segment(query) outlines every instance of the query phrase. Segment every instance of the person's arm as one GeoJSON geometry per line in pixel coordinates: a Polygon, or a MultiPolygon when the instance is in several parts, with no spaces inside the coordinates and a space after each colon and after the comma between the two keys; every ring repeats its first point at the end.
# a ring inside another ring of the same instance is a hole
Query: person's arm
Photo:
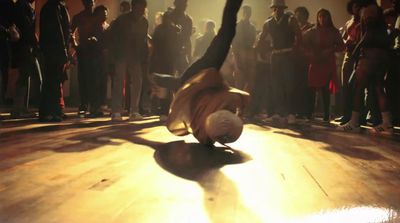
{"type": "Polygon", "coordinates": [[[184,29],[182,34],[185,42],[186,55],[187,55],[190,64],[192,61],[192,47],[191,38],[193,30],[193,24],[192,17],[191,19],[188,15],[187,24],[187,29],[184,29]]]}
{"type": "Polygon", "coordinates": [[[79,21],[78,23],[79,18],[78,20],[78,15],[77,15],[73,17],[71,24],[71,43],[74,48],[76,48],[78,45],[76,38],[76,34],[78,26],[79,21]]]}
{"type": "Polygon", "coordinates": [[[291,26],[295,34],[295,43],[294,47],[299,48],[302,46],[302,33],[300,27],[299,27],[297,19],[292,16],[291,16],[289,20],[291,26]]]}
{"type": "Polygon", "coordinates": [[[337,52],[343,52],[346,48],[345,44],[340,34],[339,30],[335,29],[334,36],[335,34],[335,47],[334,51],[337,52]]]}
{"type": "Polygon", "coordinates": [[[266,22],[263,27],[262,33],[261,34],[259,38],[259,40],[256,46],[256,50],[259,54],[262,59],[265,60],[266,58],[265,59],[266,52],[270,51],[271,49],[270,43],[269,36],[268,24],[266,22]]]}
{"type": "Polygon", "coordinates": [[[395,42],[395,47],[394,47],[397,51],[400,50],[400,16],[398,16],[395,24],[395,28],[394,26],[396,35],[395,42]]]}
{"type": "Polygon", "coordinates": [[[142,38],[144,38],[140,41],[142,41],[142,50],[143,54],[142,61],[143,64],[147,64],[148,62],[149,49],[148,48],[148,31],[149,27],[148,20],[144,18],[143,22],[142,31],[142,38]]]}
{"type": "Polygon", "coordinates": [[[312,28],[305,32],[302,40],[302,49],[306,57],[311,61],[315,61],[315,55],[317,51],[318,51],[314,45],[315,44],[316,44],[315,38],[317,30],[314,28],[312,28]]]}
{"type": "Polygon", "coordinates": [[[19,4],[15,7],[14,13],[13,20],[15,24],[20,32],[22,37],[21,41],[25,44],[33,48],[36,48],[37,40],[35,34],[34,26],[34,22],[32,16],[32,14],[27,14],[28,10],[28,9],[24,8],[28,6],[23,6],[19,4]]]}

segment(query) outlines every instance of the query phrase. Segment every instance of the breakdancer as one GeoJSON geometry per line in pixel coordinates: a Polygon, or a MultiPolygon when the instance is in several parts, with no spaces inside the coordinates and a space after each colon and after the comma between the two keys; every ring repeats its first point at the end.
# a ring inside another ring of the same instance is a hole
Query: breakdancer
{"type": "Polygon", "coordinates": [[[250,95],[248,93],[229,87],[224,81],[222,75],[219,71],[223,64],[228,54],[231,44],[236,32],[237,14],[242,4],[243,0],[226,0],[221,27],[217,35],[211,43],[205,54],[185,71],[181,78],[175,78],[170,75],[153,74],[152,78],[157,85],[177,90],[175,97],[171,105],[167,123],[168,130],[175,135],[180,136],[191,134],[202,144],[212,146],[216,141],[222,144],[231,143],[237,140],[241,134],[243,129],[243,120],[239,117],[248,103],[250,95]]]}

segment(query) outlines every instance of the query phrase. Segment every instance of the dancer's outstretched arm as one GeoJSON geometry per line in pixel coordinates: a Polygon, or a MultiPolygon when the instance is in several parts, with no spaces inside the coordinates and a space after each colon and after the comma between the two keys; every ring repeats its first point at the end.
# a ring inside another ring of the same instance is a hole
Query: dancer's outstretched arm
{"type": "Polygon", "coordinates": [[[240,9],[243,0],[226,0],[226,3],[223,14],[222,25],[217,34],[211,43],[203,57],[202,57],[189,67],[184,73],[181,78],[181,84],[185,83],[189,79],[198,73],[202,70],[210,68],[214,68],[218,70],[221,68],[228,54],[234,37],[236,33],[237,14],[240,9]]]}

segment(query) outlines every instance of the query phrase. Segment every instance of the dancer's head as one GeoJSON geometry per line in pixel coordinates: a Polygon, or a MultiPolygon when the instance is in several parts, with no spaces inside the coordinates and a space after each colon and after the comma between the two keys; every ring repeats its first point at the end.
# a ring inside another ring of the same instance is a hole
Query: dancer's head
{"type": "Polygon", "coordinates": [[[243,121],[237,115],[230,111],[226,110],[219,110],[207,116],[205,127],[206,132],[208,136],[214,141],[223,144],[235,142],[240,136],[243,130],[243,121]]]}

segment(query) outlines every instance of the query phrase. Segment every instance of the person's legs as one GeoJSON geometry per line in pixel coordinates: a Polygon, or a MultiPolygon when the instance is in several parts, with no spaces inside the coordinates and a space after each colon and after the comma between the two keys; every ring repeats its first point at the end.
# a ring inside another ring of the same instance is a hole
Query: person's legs
{"type": "Polygon", "coordinates": [[[390,68],[388,72],[385,85],[386,89],[387,97],[390,108],[392,110],[393,116],[394,124],[400,125],[400,88],[399,84],[400,82],[400,66],[398,62],[400,58],[400,56],[393,54],[390,63],[390,68]]]}
{"type": "MultiPolygon", "coordinates": [[[[369,112],[369,117],[368,117],[374,126],[379,124],[381,121],[380,109],[379,104],[379,98],[377,94],[377,90],[376,82],[374,81],[372,82],[371,83],[369,87],[368,85],[366,100],[366,111],[369,112]]],[[[379,84],[382,89],[383,91],[383,86],[380,85],[382,84],[379,84]]]]}
{"type": "Polygon", "coordinates": [[[271,57],[271,87],[272,99],[274,107],[274,115],[277,114],[281,116],[286,116],[284,102],[285,104],[285,100],[283,88],[284,79],[282,73],[282,64],[283,62],[281,58],[281,55],[275,54],[274,53],[271,57]]]}
{"type": "Polygon", "coordinates": [[[351,81],[350,79],[355,68],[355,63],[354,59],[351,59],[348,54],[346,54],[343,61],[342,70],[342,110],[343,116],[341,122],[343,123],[349,121],[351,117],[352,106],[354,98],[354,81],[351,81]]]}
{"type": "Polygon", "coordinates": [[[386,60],[382,58],[380,59],[372,58],[374,59],[361,59],[356,70],[356,86],[354,102],[353,110],[352,115],[350,122],[342,128],[346,131],[352,131],[360,126],[359,118],[363,100],[364,91],[367,86],[374,86],[379,99],[379,106],[382,113],[382,117],[384,124],[373,129],[377,133],[392,133],[393,131],[391,120],[391,114],[388,110],[387,102],[385,93],[383,87],[383,77],[386,72],[386,60]]]}
{"type": "Polygon", "coordinates": [[[46,58],[44,72],[43,83],[43,87],[42,94],[39,112],[40,119],[44,121],[61,121],[61,113],[62,113],[60,105],[61,91],[60,87],[61,85],[61,79],[63,72],[63,65],[49,58],[46,58]]]}
{"type": "Polygon", "coordinates": [[[310,119],[314,116],[313,115],[315,107],[316,95],[316,90],[313,88],[309,87],[307,90],[307,109],[306,116],[309,120],[310,119]]]}
{"type": "Polygon", "coordinates": [[[18,79],[16,85],[15,95],[13,104],[12,115],[19,116],[19,114],[23,112],[27,109],[25,105],[25,99],[27,95],[28,86],[29,78],[29,70],[23,65],[21,65],[19,69],[19,74],[18,79]]]}
{"type": "Polygon", "coordinates": [[[321,88],[322,93],[324,109],[324,118],[323,116],[324,121],[329,121],[330,119],[330,93],[329,86],[328,86],[321,88]]]}
{"type": "Polygon", "coordinates": [[[139,116],[136,118],[140,118],[139,115],[139,106],[142,90],[143,77],[141,64],[136,62],[134,62],[128,65],[128,73],[130,74],[131,80],[130,84],[131,88],[131,95],[130,112],[130,116],[139,116]]]}
{"type": "Polygon", "coordinates": [[[98,62],[98,59],[93,57],[88,62],[90,62],[91,71],[93,72],[89,73],[88,79],[90,80],[90,85],[88,85],[89,101],[89,103],[90,109],[89,109],[91,117],[95,117],[99,114],[100,110],[101,103],[103,95],[102,90],[101,82],[103,69],[102,68],[98,62]]]}
{"type": "Polygon", "coordinates": [[[121,114],[123,110],[123,82],[127,69],[127,65],[125,60],[118,60],[120,61],[116,61],[115,65],[116,71],[113,77],[112,78],[112,102],[111,109],[113,114],[121,114]]]}
{"type": "Polygon", "coordinates": [[[296,97],[296,113],[302,118],[306,117],[308,113],[307,103],[308,79],[308,70],[309,64],[307,59],[305,58],[300,58],[304,55],[296,55],[296,66],[298,70],[296,79],[297,82],[296,87],[297,96],[296,97]]]}
{"type": "Polygon", "coordinates": [[[286,99],[286,113],[291,116],[293,116],[291,118],[295,117],[296,111],[296,105],[297,97],[296,86],[297,84],[296,79],[295,62],[294,64],[295,59],[293,53],[289,52],[291,53],[286,53],[282,58],[282,69],[284,69],[284,78],[283,83],[286,99]]]}
{"type": "Polygon", "coordinates": [[[88,88],[90,84],[90,82],[88,82],[88,75],[92,72],[90,68],[90,63],[89,61],[93,58],[90,58],[90,54],[87,51],[84,46],[80,46],[78,49],[77,53],[78,59],[78,81],[79,89],[80,103],[79,112],[82,113],[86,112],[88,108],[89,100],[89,93],[88,88]]]}

